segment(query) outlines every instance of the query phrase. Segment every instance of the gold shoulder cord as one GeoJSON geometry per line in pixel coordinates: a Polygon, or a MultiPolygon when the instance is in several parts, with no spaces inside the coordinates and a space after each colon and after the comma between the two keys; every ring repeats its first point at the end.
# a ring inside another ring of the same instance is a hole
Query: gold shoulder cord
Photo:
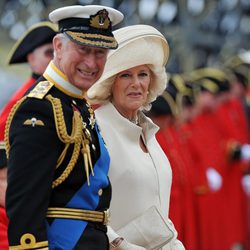
{"type": "Polygon", "coordinates": [[[65,143],[65,148],[59,158],[57,164],[56,168],[59,166],[65,157],[68,148],[70,144],[74,143],[74,147],[72,155],[70,160],[67,166],[60,177],[58,177],[54,182],[53,180],[52,188],[54,188],[62,183],[69,175],[73,169],[75,165],[79,155],[81,146],[82,130],[82,119],[79,113],[79,112],[74,111],[73,115],[72,126],[72,131],[71,135],[68,135],[64,118],[61,102],[58,98],[55,98],[50,95],[49,95],[45,98],[50,101],[52,105],[55,119],[55,124],[58,136],[60,140],[64,143],[65,143]]]}
{"type": "MultiPolygon", "coordinates": [[[[92,175],[94,175],[91,159],[89,144],[89,140],[88,140],[83,132],[82,125],[83,124],[81,115],[78,111],[74,111],[73,115],[72,124],[72,130],[71,135],[68,135],[65,122],[61,103],[60,99],[52,97],[53,96],[49,95],[45,97],[52,105],[55,120],[55,124],[57,132],[59,138],[65,145],[65,147],[59,158],[57,162],[56,168],[58,168],[64,159],[68,148],[70,144],[74,143],[74,147],[72,155],[70,160],[67,166],[63,172],[52,184],[52,188],[54,188],[61,184],[70,174],[74,167],[77,161],[80,151],[83,155],[88,184],[90,186],[89,177],[89,167],[91,170],[92,175]],[[80,149],[82,145],[82,150],[80,149]]],[[[10,146],[9,139],[9,131],[12,120],[16,111],[22,103],[28,96],[25,96],[17,102],[12,109],[6,122],[5,133],[4,139],[6,144],[6,153],[8,159],[9,157],[10,146]]]]}
{"type": "Polygon", "coordinates": [[[16,111],[23,102],[27,97],[28,96],[25,96],[23,97],[18,101],[17,102],[13,107],[10,112],[6,122],[5,130],[4,135],[4,139],[6,146],[6,154],[8,160],[9,157],[10,146],[9,139],[9,131],[11,123],[13,119],[14,115],[16,111]]]}
{"type": "Polygon", "coordinates": [[[75,165],[77,161],[80,151],[83,155],[85,168],[87,179],[88,185],[90,185],[89,178],[89,167],[91,170],[92,175],[94,175],[91,159],[90,149],[89,145],[89,141],[86,137],[83,131],[83,123],[81,115],[78,111],[73,111],[72,130],[71,135],[68,135],[64,118],[61,102],[58,98],[55,98],[49,95],[45,98],[50,101],[52,105],[55,119],[55,123],[58,136],[61,141],[65,143],[65,147],[58,160],[56,168],[60,165],[65,157],[68,148],[70,144],[74,143],[74,147],[72,155],[70,161],[61,176],[59,177],[53,182],[52,187],[53,188],[59,185],[69,176],[75,165]],[[82,145],[82,150],[80,149],[82,145]]]}

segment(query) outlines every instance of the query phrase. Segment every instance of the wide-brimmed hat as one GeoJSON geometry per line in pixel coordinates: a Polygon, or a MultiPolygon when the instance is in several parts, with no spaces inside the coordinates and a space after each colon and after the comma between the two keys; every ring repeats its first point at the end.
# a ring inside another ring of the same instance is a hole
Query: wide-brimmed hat
{"type": "Polygon", "coordinates": [[[31,52],[38,47],[48,43],[51,43],[58,30],[58,25],[52,23],[48,21],[44,21],[35,24],[30,27],[23,35],[19,40],[17,40],[10,52],[7,60],[7,64],[10,64],[23,63],[27,62],[27,55],[31,52]]]}
{"type": "Polygon", "coordinates": [[[168,60],[169,54],[169,48],[168,43],[164,36],[159,31],[153,27],[148,25],[131,25],[114,31],[114,35],[120,47],[117,50],[109,52],[108,57],[102,77],[88,90],[87,95],[91,103],[102,103],[108,101],[110,98],[112,85],[113,85],[115,76],[120,72],[130,68],[142,65],[147,65],[153,73],[149,88],[149,92],[146,105],[155,100],[157,96],[163,92],[167,83],[167,76],[165,66],[168,60]]]}
{"type": "Polygon", "coordinates": [[[119,11],[110,7],[99,5],[88,5],[84,6],[78,5],[73,5],[59,8],[51,12],[49,15],[50,20],[55,23],[58,23],[59,27],[59,32],[67,35],[70,39],[72,41],[81,45],[87,45],[104,48],[112,49],[116,49],[118,45],[113,35],[112,30],[113,26],[121,22],[124,18],[123,14],[119,11]]]}

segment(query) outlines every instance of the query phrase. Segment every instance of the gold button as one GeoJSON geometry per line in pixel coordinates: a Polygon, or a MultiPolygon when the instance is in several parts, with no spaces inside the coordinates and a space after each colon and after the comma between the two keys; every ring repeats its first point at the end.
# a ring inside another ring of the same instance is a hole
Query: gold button
{"type": "Polygon", "coordinates": [[[103,193],[103,190],[101,189],[99,189],[98,194],[100,197],[103,193]]]}

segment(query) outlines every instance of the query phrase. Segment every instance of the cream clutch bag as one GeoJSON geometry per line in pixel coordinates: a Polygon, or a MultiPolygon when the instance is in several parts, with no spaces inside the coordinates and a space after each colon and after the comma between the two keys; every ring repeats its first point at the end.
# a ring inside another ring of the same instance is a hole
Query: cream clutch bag
{"type": "Polygon", "coordinates": [[[123,227],[118,230],[117,233],[131,243],[141,246],[149,250],[155,250],[159,249],[168,243],[174,236],[175,229],[168,223],[164,219],[157,208],[153,206],[147,210],[141,215],[123,227]]]}

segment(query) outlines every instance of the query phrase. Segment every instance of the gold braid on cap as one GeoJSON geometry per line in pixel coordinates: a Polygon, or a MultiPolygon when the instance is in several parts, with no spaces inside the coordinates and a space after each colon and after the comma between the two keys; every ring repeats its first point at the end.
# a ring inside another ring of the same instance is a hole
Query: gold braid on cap
{"type": "Polygon", "coordinates": [[[116,46],[117,44],[116,40],[112,37],[109,37],[104,35],[87,33],[82,33],[70,31],[68,31],[64,32],[74,40],[74,41],[79,42],[85,44],[93,45],[98,46],[116,46]],[[98,39],[102,41],[95,40],[98,39]],[[91,40],[92,39],[94,40],[91,40]]]}

